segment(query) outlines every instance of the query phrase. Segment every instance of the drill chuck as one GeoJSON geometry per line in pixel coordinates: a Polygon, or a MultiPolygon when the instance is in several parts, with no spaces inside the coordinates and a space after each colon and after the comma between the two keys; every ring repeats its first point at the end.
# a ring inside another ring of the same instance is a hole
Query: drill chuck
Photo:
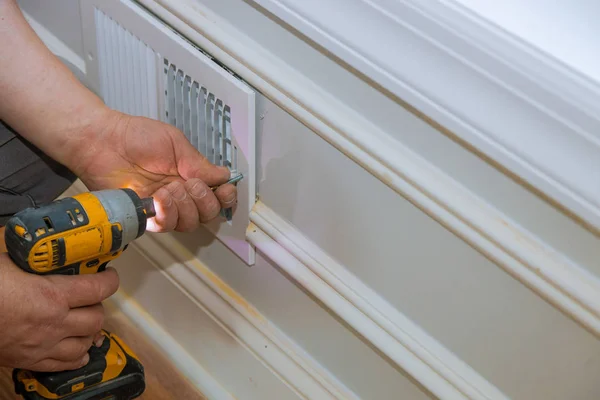
{"type": "Polygon", "coordinates": [[[143,198],[141,200],[144,211],[145,209],[146,218],[151,218],[155,216],[156,216],[156,212],[154,206],[153,198],[143,198]]]}

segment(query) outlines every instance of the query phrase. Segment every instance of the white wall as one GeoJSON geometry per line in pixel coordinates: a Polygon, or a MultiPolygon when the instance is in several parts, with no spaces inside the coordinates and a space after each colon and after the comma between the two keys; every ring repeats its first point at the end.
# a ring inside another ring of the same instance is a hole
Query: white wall
{"type": "Polygon", "coordinates": [[[600,32],[596,22],[600,14],[600,4],[593,0],[562,1],[558,0],[531,0],[527,1],[511,0],[500,1],[486,0],[453,0],[489,20],[520,40],[531,44],[568,65],[579,72],[589,76],[595,80],[600,82],[600,59],[595,49],[597,45],[596,38],[600,32]]]}
{"type": "Polygon", "coordinates": [[[66,0],[50,1],[28,0],[18,0],[17,2],[23,11],[28,14],[47,29],[65,45],[83,58],[82,28],[79,8],[79,0],[66,0]]]}
{"type": "MultiPolygon", "coordinates": [[[[257,96],[258,192],[262,202],[354,276],[427,333],[479,375],[512,399],[595,399],[599,397],[600,346],[595,335],[504,270],[502,263],[456,234],[455,227],[443,225],[412,198],[400,195],[386,179],[378,179],[345,152],[323,139],[325,127],[308,122],[269,93],[257,96]]],[[[427,379],[439,372],[408,373],[390,356],[392,348],[376,348],[373,339],[359,334],[347,315],[315,299],[315,288],[295,281],[287,270],[259,252],[256,265],[248,267],[203,229],[196,233],[167,235],[183,248],[154,252],[152,241],[144,242],[115,263],[122,277],[122,288],[191,358],[205,369],[208,376],[237,398],[278,399],[302,397],[301,386],[309,380],[278,375],[278,366],[290,367],[291,363],[278,363],[258,349],[244,324],[249,321],[267,333],[274,326],[277,336],[293,343],[278,349],[292,349],[320,372],[333,386],[364,399],[418,399],[434,397],[426,388],[436,386],[427,379]],[[225,293],[220,296],[243,310],[233,320],[198,289],[182,277],[191,272],[225,293]]],[[[251,51],[265,51],[347,107],[349,119],[358,114],[397,143],[408,147],[464,190],[506,215],[506,226],[522,227],[555,251],[591,273],[600,274],[598,237],[528,187],[448,133],[414,113],[409,107],[309,42],[297,32],[260,9],[240,0],[191,0],[188,25],[205,17],[244,42],[251,51]]],[[[38,20],[76,52],[80,45],[76,25],[58,27],[56,15],[41,13],[38,20]]],[[[453,366],[459,365],[424,336],[415,339],[453,366]]],[[[242,56],[231,55],[242,65],[236,71],[249,80],[257,73],[242,56]]],[[[23,2],[34,18],[37,1],[23,2]]],[[[465,366],[456,370],[478,382],[465,366]]],[[[194,372],[182,364],[181,369],[194,378],[194,372]]]]}

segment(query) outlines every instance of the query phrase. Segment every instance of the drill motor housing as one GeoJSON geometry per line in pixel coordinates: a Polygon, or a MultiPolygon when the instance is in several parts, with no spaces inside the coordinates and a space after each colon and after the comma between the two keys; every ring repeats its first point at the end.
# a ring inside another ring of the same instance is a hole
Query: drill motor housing
{"type": "Polygon", "coordinates": [[[42,207],[25,209],[14,215],[7,223],[5,237],[8,252],[14,263],[27,272],[38,274],[87,274],[103,271],[108,263],[119,256],[128,244],[145,233],[147,220],[155,215],[152,198],[141,199],[132,189],[115,189],[84,193],[71,197],[61,199],[42,207]]]}

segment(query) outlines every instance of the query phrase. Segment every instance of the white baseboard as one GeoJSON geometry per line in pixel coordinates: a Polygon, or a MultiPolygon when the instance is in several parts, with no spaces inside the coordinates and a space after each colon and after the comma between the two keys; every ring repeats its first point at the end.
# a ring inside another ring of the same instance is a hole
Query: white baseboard
{"type": "Polygon", "coordinates": [[[157,323],[148,312],[141,307],[136,301],[120,290],[107,300],[111,305],[122,311],[124,315],[128,317],[142,333],[146,335],[156,347],[161,349],[164,354],[174,365],[193,385],[199,389],[202,394],[211,399],[236,400],[233,396],[225,390],[213,376],[186,352],[184,348],[157,323]]]}
{"type": "Polygon", "coordinates": [[[282,332],[274,326],[251,305],[246,301],[176,240],[168,234],[148,234],[131,244],[147,258],[153,260],[155,266],[161,269],[161,273],[191,298],[220,326],[252,354],[276,376],[301,398],[316,399],[358,399],[355,395],[282,332]]]}

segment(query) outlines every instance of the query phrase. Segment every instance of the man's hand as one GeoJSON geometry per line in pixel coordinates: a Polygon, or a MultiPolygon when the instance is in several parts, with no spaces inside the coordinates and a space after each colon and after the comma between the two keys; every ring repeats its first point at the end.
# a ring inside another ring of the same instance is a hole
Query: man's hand
{"type": "Polygon", "coordinates": [[[187,140],[181,131],[167,124],[146,118],[134,117],[106,109],[105,113],[100,114],[92,130],[72,139],[72,157],[64,161],[91,190],[125,187],[133,189],[141,196],[154,196],[157,216],[149,222],[148,230],[158,232],[175,230],[180,231],[191,231],[196,229],[201,222],[206,222],[216,217],[221,208],[232,208],[236,202],[236,187],[230,184],[224,185],[213,192],[209,186],[224,184],[230,177],[230,171],[225,167],[217,167],[200,154],[187,140]]]}
{"type": "Polygon", "coordinates": [[[101,302],[117,290],[119,283],[118,275],[114,269],[109,268],[105,271],[97,274],[73,276],[42,276],[26,273],[14,265],[7,254],[0,254],[0,326],[4,327],[0,340],[0,365],[47,372],[78,369],[89,362],[88,349],[102,337],[100,333],[104,318],[104,312],[101,302]]]}
{"type": "Polygon", "coordinates": [[[0,91],[0,119],[5,121],[21,135],[49,156],[68,167],[92,190],[130,187],[143,196],[153,195],[156,200],[157,216],[150,222],[149,231],[188,231],[217,216],[221,207],[230,209],[235,203],[236,193],[234,185],[225,185],[213,193],[207,186],[223,184],[230,177],[227,169],[213,166],[191,146],[180,131],[166,124],[148,119],[128,116],[108,109],[101,100],[84,86],[46,47],[27,23],[14,0],[0,1],[0,91]]]}

